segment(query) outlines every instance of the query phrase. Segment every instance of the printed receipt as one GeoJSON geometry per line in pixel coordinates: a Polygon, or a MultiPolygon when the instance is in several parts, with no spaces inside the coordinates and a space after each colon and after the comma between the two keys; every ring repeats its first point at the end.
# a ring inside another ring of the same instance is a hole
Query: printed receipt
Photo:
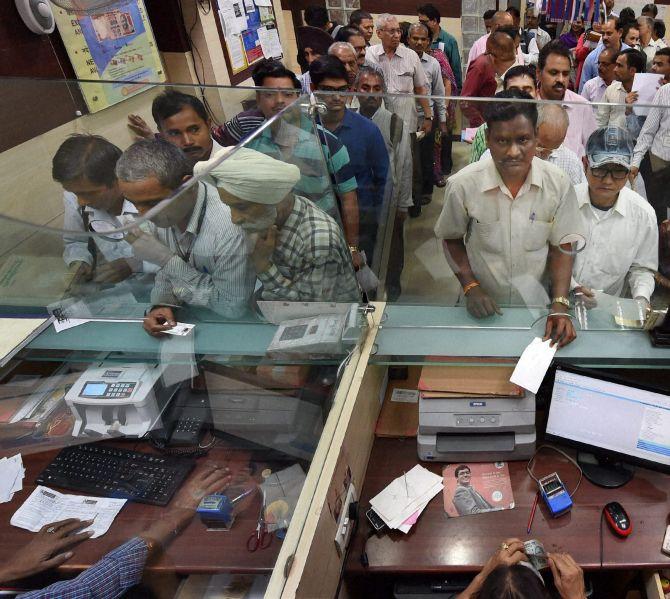
{"type": "Polygon", "coordinates": [[[81,532],[90,530],[94,532],[91,538],[96,538],[105,534],[126,501],[125,499],[115,499],[63,494],[44,486],[38,486],[11,518],[10,524],[37,533],[44,525],[70,518],[77,518],[81,520],[94,520],[92,524],[81,532]]]}

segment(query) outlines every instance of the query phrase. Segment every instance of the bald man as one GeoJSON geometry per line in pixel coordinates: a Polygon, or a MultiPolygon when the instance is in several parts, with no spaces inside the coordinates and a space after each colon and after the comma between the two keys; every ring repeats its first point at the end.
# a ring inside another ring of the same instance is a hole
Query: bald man
{"type": "MultiPolygon", "coordinates": [[[[347,76],[347,81],[352,89],[359,69],[356,50],[350,42],[335,42],[330,47],[328,51],[328,55],[333,56],[339,60],[344,65],[347,76]]],[[[352,98],[349,98],[348,104],[351,99],[352,98]]]]}
{"type": "MultiPolygon", "coordinates": [[[[503,11],[498,11],[493,16],[491,22],[491,33],[497,29],[503,27],[514,27],[514,22],[513,17],[510,13],[503,11]]],[[[470,50],[468,57],[468,63],[466,68],[466,72],[471,62],[483,54],[487,51],[486,45],[490,32],[475,41],[470,50]]],[[[517,58],[517,64],[525,64],[524,57],[520,47],[518,45],[516,50],[517,58]]]]}
{"type": "Polygon", "coordinates": [[[208,171],[208,177],[217,187],[221,200],[230,210],[233,222],[245,231],[253,248],[250,258],[257,276],[262,285],[260,296],[263,300],[352,302],[360,299],[350,252],[339,225],[327,214],[306,199],[292,193],[291,189],[300,176],[299,168],[247,148],[238,148],[236,152],[217,164],[227,150],[218,153],[207,163],[198,163],[195,174],[208,171]],[[256,173],[263,173],[262,180],[256,173]]]}

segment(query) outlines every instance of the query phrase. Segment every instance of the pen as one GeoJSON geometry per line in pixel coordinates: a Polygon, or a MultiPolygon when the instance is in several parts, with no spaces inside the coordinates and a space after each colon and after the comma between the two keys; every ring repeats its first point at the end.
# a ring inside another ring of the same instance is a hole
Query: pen
{"type": "Polygon", "coordinates": [[[406,496],[409,497],[408,489],[407,484],[406,476],[406,472],[405,471],[403,472],[405,484],[406,490],[406,496]]]}
{"type": "Polygon", "coordinates": [[[534,518],[540,495],[540,491],[538,490],[535,495],[530,514],[527,526],[527,534],[530,534],[534,518]]]}

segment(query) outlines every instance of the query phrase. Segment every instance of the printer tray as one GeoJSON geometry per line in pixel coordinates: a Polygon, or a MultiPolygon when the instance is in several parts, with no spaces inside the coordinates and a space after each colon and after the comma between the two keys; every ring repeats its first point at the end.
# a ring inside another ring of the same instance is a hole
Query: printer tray
{"type": "Polygon", "coordinates": [[[437,437],[436,449],[438,454],[455,454],[470,453],[475,454],[495,452],[512,452],[515,448],[515,435],[513,431],[508,433],[482,434],[438,434],[437,437]]]}

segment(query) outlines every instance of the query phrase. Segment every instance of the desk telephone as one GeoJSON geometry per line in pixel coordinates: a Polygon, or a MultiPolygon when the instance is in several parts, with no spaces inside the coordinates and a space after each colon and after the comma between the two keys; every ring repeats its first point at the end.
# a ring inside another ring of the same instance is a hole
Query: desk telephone
{"type": "Polygon", "coordinates": [[[151,436],[157,445],[165,447],[183,447],[198,446],[204,429],[211,421],[209,402],[207,394],[195,394],[186,387],[179,389],[163,418],[163,427],[152,431],[151,436]]]}

